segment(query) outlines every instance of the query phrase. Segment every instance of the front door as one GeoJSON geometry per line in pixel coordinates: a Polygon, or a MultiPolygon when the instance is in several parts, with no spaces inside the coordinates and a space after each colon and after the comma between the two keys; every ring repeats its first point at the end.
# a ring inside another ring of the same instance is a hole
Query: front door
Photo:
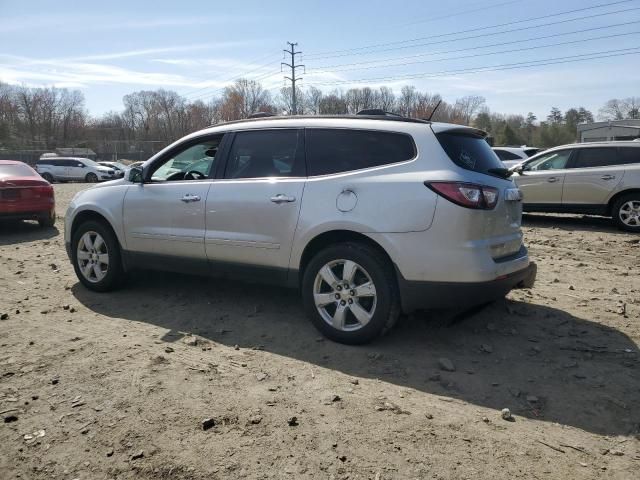
{"type": "Polygon", "coordinates": [[[286,275],[306,179],[306,169],[304,163],[304,135],[302,130],[290,129],[269,130],[237,132],[234,136],[222,178],[212,185],[207,200],[205,253],[215,269],[223,271],[227,268],[237,274],[242,274],[242,267],[248,265],[265,267],[264,272],[270,271],[282,279],[286,275]]]}
{"type": "Polygon", "coordinates": [[[513,178],[523,194],[523,201],[525,206],[530,204],[552,206],[556,205],[560,206],[562,202],[563,186],[565,178],[567,162],[571,156],[572,150],[559,150],[541,156],[525,164],[521,173],[513,178]]]}
{"type": "Polygon", "coordinates": [[[144,256],[151,255],[159,257],[179,257],[183,259],[200,260],[205,264],[206,258],[204,245],[205,223],[205,208],[207,195],[212,183],[210,176],[214,169],[216,152],[223,136],[219,135],[200,140],[196,143],[191,142],[185,147],[176,147],[150,165],[144,173],[145,183],[130,185],[124,199],[124,227],[127,252],[144,256]],[[199,165],[198,169],[190,168],[195,162],[199,165]],[[209,168],[203,168],[203,164],[209,163],[209,168]]]}

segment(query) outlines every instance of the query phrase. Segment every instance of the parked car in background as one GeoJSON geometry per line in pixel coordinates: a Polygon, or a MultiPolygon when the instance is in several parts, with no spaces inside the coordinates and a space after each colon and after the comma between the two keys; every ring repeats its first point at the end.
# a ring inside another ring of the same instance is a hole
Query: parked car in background
{"type": "Polygon", "coordinates": [[[55,222],[55,204],[53,187],[34,170],[29,166],[22,162],[6,160],[0,160],[0,219],[37,220],[42,227],[52,227],[55,222]]]}
{"type": "Polygon", "coordinates": [[[486,141],[484,132],[468,127],[376,114],[350,116],[265,118],[226,123],[197,132],[172,144],[144,163],[142,168],[131,168],[127,178],[84,190],[73,199],[65,217],[65,244],[78,278],[89,290],[106,291],[121,285],[125,270],[150,268],[237,277],[300,288],[306,312],[316,327],[329,338],[346,343],[366,343],[392,327],[402,311],[478,305],[502,297],[513,288],[531,287],[537,273],[522,240],[520,193],[486,141]]]}
{"type": "Polygon", "coordinates": [[[117,162],[102,161],[97,163],[102,166],[113,169],[115,171],[116,177],[120,178],[124,177],[125,172],[128,168],[127,166],[121,163],[117,162]]]}
{"type": "Polygon", "coordinates": [[[628,231],[640,233],[640,142],[619,142],[587,143],[559,146],[534,156],[521,165],[514,168],[514,180],[524,194],[524,211],[594,214],[612,217],[619,228],[628,231]]]}
{"type": "Polygon", "coordinates": [[[40,158],[36,163],[36,171],[50,183],[61,181],[82,181],[92,183],[116,179],[116,172],[113,168],[100,165],[92,160],[84,158],[66,157],[50,157],[48,158],[40,158]]]}
{"type": "Polygon", "coordinates": [[[510,168],[521,163],[542,150],[538,148],[524,146],[522,147],[493,147],[493,150],[504,165],[508,168],[510,168]]]}

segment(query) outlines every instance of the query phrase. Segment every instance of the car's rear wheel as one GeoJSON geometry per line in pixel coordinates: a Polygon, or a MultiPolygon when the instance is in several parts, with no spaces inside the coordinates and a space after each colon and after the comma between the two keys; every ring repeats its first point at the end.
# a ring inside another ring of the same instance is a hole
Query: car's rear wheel
{"type": "Polygon", "coordinates": [[[52,184],[54,183],[54,177],[49,173],[46,172],[41,175],[43,179],[52,184]]]}
{"type": "Polygon", "coordinates": [[[54,226],[55,224],[56,217],[55,212],[56,211],[52,209],[51,211],[42,213],[38,218],[38,222],[41,228],[50,228],[54,226]]]}
{"type": "Polygon", "coordinates": [[[96,174],[91,172],[86,175],[85,179],[87,183],[96,183],[98,182],[98,178],[96,174]]]}
{"type": "Polygon", "coordinates": [[[122,281],[124,276],[119,243],[113,231],[103,223],[98,221],[87,221],[79,226],[73,234],[71,249],[74,269],[78,278],[84,286],[92,290],[103,292],[117,288],[122,281]]]}
{"type": "Polygon", "coordinates": [[[636,232],[640,233],[640,193],[633,193],[623,196],[614,203],[612,210],[612,217],[618,227],[623,230],[631,232],[636,232]]]}
{"type": "Polygon", "coordinates": [[[344,243],[331,246],[319,252],[312,258],[304,272],[302,284],[302,292],[305,309],[313,324],[327,337],[338,342],[348,344],[361,344],[366,343],[385,333],[394,325],[400,315],[399,297],[393,268],[388,259],[377,250],[365,244],[355,243],[344,243]]]}

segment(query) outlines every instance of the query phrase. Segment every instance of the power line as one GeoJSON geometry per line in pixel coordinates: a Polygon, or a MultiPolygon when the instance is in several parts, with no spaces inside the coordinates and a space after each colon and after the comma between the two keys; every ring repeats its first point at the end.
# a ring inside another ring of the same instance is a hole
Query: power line
{"type": "MultiPolygon", "coordinates": [[[[627,3],[634,0],[625,0],[616,2],[589,7],[517,21],[458,31],[407,40],[384,43],[350,49],[320,52],[316,54],[310,54],[305,58],[312,58],[316,60],[322,59],[373,53],[403,49],[448,42],[479,38],[488,36],[521,31],[521,28],[505,30],[477,35],[445,40],[438,42],[430,42],[426,44],[408,45],[401,46],[375,51],[377,52],[363,52],[360,50],[369,50],[394,45],[402,45],[408,43],[436,38],[449,37],[455,35],[480,31],[505,26],[513,25],[571,13],[614,5],[620,3],[627,3]],[[337,55],[332,55],[318,56],[331,53],[337,53],[337,55]]],[[[640,10],[640,6],[631,8],[567,19],[549,23],[530,26],[526,28],[536,28],[561,24],[588,19],[640,10]]]]}
{"type": "MultiPolygon", "coordinates": [[[[436,62],[456,60],[511,53],[533,50],[552,47],[582,43],[590,41],[600,40],[625,36],[640,34],[640,30],[635,32],[631,32],[601,36],[570,41],[553,43],[506,50],[472,54],[453,57],[449,57],[411,62],[381,65],[367,66],[361,66],[353,68],[326,70],[311,70],[309,75],[321,73],[329,73],[347,71],[362,70],[376,68],[389,68],[412,65],[436,62]]],[[[635,23],[640,23],[639,21],[635,23]]]]}
{"type": "Polygon", "coordinates": [[[358,62],[331,65],[327,65],[316,67],[311,71],[318,71],[324,69],[330,69],[339,68],[345,66],[366,65],[375,63],[378,64],[386,62],[410,59],[443,54],[455,53],[493,47],[516,44],[545,39],[571,35],[579,33],[583,33],[640,23],[640,20],[621,23],[572,31],[533,37],[525,39],[481,45],[470,47],[448,50],[423,53],[399,57],[388,58],[358,62]]]}
{"type": "MultiPolygon", "coordinates": [[[[474,2],[475,5],[482,4],[484,5],[478,8],[461,10],[449,14],[431,17],[425,20],[418,20],[398,25],[403,27],[405,26],[414,25],[422,23],[426,23],[440,20],[469,14],[481,11],[486,11],[490,9],[508,5],[515,3],[520,3],[525,0],[511,0],[509,1],[505,1],[498,3],[486,5],[484,1],[474,2]]],[[[392,27],[396,27],[393,24],[392,27]]]]}
{"type": "MultiPolygon", "coordinates": [[[[238,74],[236,73],[234,77],[227,80],[222,81],[221,83],[228,83],[235,80],[239,78],[245,77],[251,73],[261,70],[271,65],[275,65],[275,60],[270,60],[270,61],[255,68],[245,72],[238,74]]],[[[192,96],[197,93],[206,90],[208,90],[215,87],[210,86],[206,86],[185,94],[183,96],[187,97],[192,96]]],[[[223,75],[219,75],[212,78],[218,78],[223,75]]],[[[269,54],[272,58],[273,58],[273,54],[269,54]]]]}
{"type": "Polygon", "coordinates": [[[295,115],[297,114],[296,95],[296,81],[302,78],[296,78],[296,69],[306,67],[303,65],[296,65],[295,60],[295,56],[303,53],[299,51],[297,53],[295,50],[297,43],[286,42],[290,46],[290,50],[282,50],[291,56],[291,64],[283,62],[282,61],[281,66],[286,66],[290,68],[291,72],[291,77],[286,76],[283,78],[290,80],[292,85],[292,114],[295,115]]]}
{"type": "Polygon", "coordinates": [[[366,79],[337,81],[331,82],[319,82],[313,83],[310,85],[334,85],[364,83],[375,83],[387,81],[402,80],[420,78],[426,78],[451,75],[489,72],[541,66],[557,64],[572,63],[596,59],[617,57],[631,55],[640,54],[640,46],[631,48],[611,50],[571,56],[551,58],[522,62],[464,69],[440,71],[431,73],[427,72],[395,76],[390,76],[366,79]]]}

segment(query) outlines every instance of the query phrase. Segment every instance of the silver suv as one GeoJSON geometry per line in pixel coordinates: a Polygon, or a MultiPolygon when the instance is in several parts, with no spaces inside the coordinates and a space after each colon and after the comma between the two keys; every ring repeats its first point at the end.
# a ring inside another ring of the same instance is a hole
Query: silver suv
{"type": "Polygon", "coordinates": [[[534,156],[524,163],[515,168],[514,180],[524,194],[524,210],[538,212],[577,213],[610,216],[620,229],[632,232],[640,232],[640,142],[631,141],[625,142],[613,142],[576,144],[556,147],[534,156]]]}
{"type": "Polygon", "coordinates": [[[118,178],[115,170],[111,167],[101,165],[87,158],[65,157],[45,157],[36,162],[36,171],[45,179],[51,183],[62,181],[82,181],[90,183],[111,180],[118,178]]]}
{"type": "Polygon", "coordinates": [[[236,277],[300,288],[306,312],[317,328],[329,338],[346,343],[365,343],[391,328],[402,311],[477,305],[502,297],[513,288],[532,286],[536,272],[521,239],[521,195],[484,139],[485,133],[471,128],[382,115],[264,118],[222,124],[192,134],[171,145],[144,163],[142,168],[131,168],[126,179],[105,183],[79,193],[71,203],[65,218],[65,244],[79,280],[90,289],[103,292],[119,285],[124,273],[137,267],[236,277]]]}

